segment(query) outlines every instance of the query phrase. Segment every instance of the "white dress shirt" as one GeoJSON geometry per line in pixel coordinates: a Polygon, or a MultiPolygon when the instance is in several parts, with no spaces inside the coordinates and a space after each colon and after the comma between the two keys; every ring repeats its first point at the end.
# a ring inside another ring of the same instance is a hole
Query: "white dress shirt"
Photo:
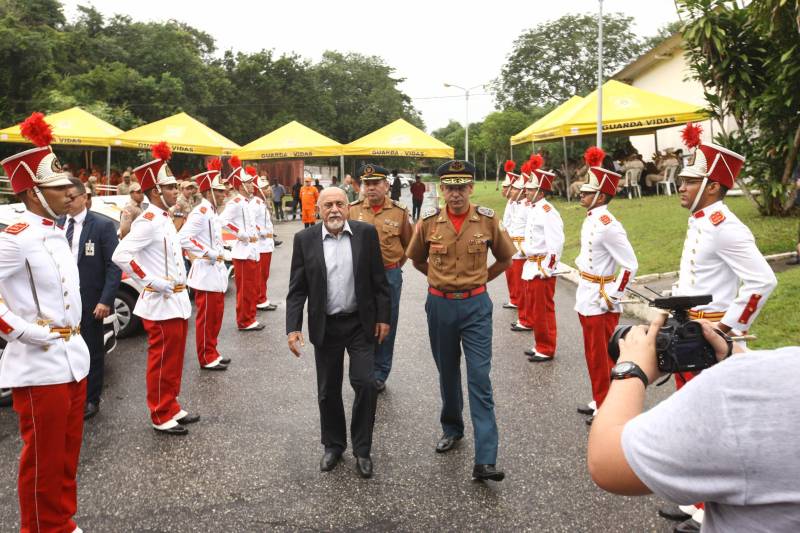
{"type": "Polygon", "coordinates": [[[323,222],[321,226],[325,264],[327,273],[327,289],[326,314],[330,315],[340,313],[350,313],[355,311],[357,307],[351,243],[352,230],[346,220],[344,226],[337,236],[329,232],[323,222]]]}
{"type": "Polygon", "coordinates": [[[523,236],[524,240],[521,246],[521,251],[526,259],[521,278],[526,281],[536,278],[549,277],[555,269],[562,253],[565,240],[562,220],[557,210],[547,200],[543,198],[533,204],[528,201],[526,209],[527,217],[523,236]]]}
{"type": "Polygon", "coordinates": [[[65,231],[68,228],[70,219],[74,219],[74,231],[71,246],[71,250],[76,262],[78,261],[79,253],[80,237],[87,213],[86,208],[83,211],[74,217],[68,216],[64,227],[65,231]]]}
{"type": "Polygon", "coordinates": [[[259,252],[257,246],[258,233],[252,211],[249,207],[248,199],[238,193],[228,201],[219,217],[221,223],[237,235],[237,239],[232,246],[232,259],[259,261],[259,252]]]}
{"type": "Polygon", "coordinates": [[[209,249],[216,256],[224,253],[221,225],[213,205],[204,197],[199,204],[190,212],[178,235],[183,249],[196,257],[192,263],[188,276],[188,286],[194,289],[210,292],[225,292],[228,285],[228,273],[224,262],[214,259],[209,259],[209,249]]]}
{"type": "Polygon", "coordinates": [[[273,233],[273,226],[267,204],[259,197],[253,196],[248,203],[253,215],[253,219],[255,223],[258,236],[256,247],[259,254],[273,252],[274,248],[273,233]]]}

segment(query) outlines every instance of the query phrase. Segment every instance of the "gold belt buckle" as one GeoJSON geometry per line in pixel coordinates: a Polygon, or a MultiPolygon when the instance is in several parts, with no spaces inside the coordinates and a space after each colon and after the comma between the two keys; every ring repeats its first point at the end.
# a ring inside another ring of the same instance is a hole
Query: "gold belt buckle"
{"type": "Polygon", "coordinates": [[[450,299],[458,300],[462,300],[467,298],[469,292],[452,292],[454,293],[449,293],[450,297],[450,299]]]}

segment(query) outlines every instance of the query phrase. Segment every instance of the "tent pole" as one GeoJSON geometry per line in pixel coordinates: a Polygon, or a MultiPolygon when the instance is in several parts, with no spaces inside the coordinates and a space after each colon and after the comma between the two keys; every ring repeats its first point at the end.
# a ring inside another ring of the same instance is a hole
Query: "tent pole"
{"type": "Polygon", "coordinates": [[[514,157],[513,154],[513,144],[510,143],[509,145],[510,151],[510,158],[512,161],[514,157]]]}
{"type": "Polygon", "coordinates": [[[570,179],[568,171],[568,157],[566,139],[565,137],[562,137],[562,142],[564,158],[564,171],[566,188],[566,192],[567,200],[570,201],[570,179]]]}
{"type": "Polygon", "coordinates": [[[599,0],[598,29],[598,67],[597,90],[597,119],[596,142],[597,147],[602,148],[602,142],[603,102],[602,97],[603,67],[603,0],[599,0]]]}
{"type": "Polygon", "coordinates": [[[654,137],[655,153],[657,153],[659,152],[658,141],[657,130],[655,130],[654,133],[654,137]]]}
{"type": "Polygon", "coordinates": [[[107,148],[107,153],[106,172],[106,176],[109,181],[109,185],[110,183],[111,159],[111,148],[110,144],[107,148]]]}
{"type": "Polygon", "coordinates": [[[340,183],[343,183],[344,175],[344,155],[340,155],[339,165],[340,169],[339,175],[340,183]]]}

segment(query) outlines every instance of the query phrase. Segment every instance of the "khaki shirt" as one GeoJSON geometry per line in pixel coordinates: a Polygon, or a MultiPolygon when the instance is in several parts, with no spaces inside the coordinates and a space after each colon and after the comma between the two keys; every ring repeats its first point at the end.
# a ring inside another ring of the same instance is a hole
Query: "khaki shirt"
{"type": "Polygon", "coordinates": [[[130,230],[132,223],[143,211],[142,207],[130,200],[123,209],[121,214],[120,223],[120,238],[125,237],[130,230]]]}
{"type": "Polygon", "coordinates": [[[380,212],[375,213],[367,200],[360,200],[350,204],[349,219],[371,223],[378,231],[382,255],[384,265],[390,265],[404,261],[406,257],[405,250],[411,240],[413,233],[413,228],[409,218],[408,209],[402,204],[386,197],[380,212]]]}
{"type": "Polygon", "coordinates": [[[129,194],[132,183],[125,183],[124,181],[117,185],[117,195],[127,195],[129,194]]]}
{"type": "Polygon", "coordinates": [[[452,291],[469,290],[485,284],[488,278],[487,253],[490,248],[496,260],[503,261],[510,259],[516,251],[510,238],[491,209],[470,204],[469,212],[461,227],[461,232],[457,234],[454,226],[445,211],[439,209],[426,213],[418,224],[406,253],[411,260],[420,263],[428,262],[428,281],[431,286],[442,291],[452,291]]]}

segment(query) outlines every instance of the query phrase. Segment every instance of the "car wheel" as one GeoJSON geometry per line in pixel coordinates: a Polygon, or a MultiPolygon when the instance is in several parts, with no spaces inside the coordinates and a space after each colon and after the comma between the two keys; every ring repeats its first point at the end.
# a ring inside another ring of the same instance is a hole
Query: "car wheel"
{"type": "Polygon", "coordinates": [[[140,319],[132,313],[138,297],[128,291],[122,290],[117,293],[114,304],[119,327],[117,338],[123,338],[131,336],[138,331],[141,325],[140,319]]]}

